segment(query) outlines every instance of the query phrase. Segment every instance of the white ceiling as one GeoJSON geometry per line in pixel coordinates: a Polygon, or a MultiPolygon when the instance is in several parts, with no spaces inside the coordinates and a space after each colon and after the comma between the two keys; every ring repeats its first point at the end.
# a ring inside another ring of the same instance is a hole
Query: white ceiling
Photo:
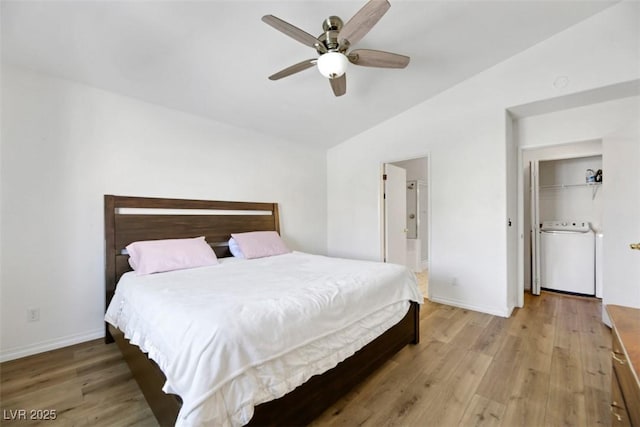
{"type": "Polygon", "coordinates": [[[150,102],[299,143],[330,147],[404,111],[455,84],[579,22],[611,5],[615,1],[421,1],[391,0],[391,8],[376,26],[355,47],[390,51],[411,56],[411,63],[404,71],[350,66],[347,75],[347,95],[335,98],[328,82],[313,68],[278,81],[271,81],[266,78],[280,69],[317,55],[314,51],[264,24],[260,18],[266,14],[273,14],[314,35],[320,35],[322,20],[331,15],[339,15],[345,22],[366,2],[359,1],[62,1],[1,1],[2,61],[51,74],[150,102]]]}

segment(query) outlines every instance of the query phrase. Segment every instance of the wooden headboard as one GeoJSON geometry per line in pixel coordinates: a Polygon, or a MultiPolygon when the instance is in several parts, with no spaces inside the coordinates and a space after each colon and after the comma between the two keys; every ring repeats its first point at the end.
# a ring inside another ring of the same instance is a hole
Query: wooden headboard
{"type": "Polygon", "coordinates": [[[135,241],[194,237],[205,236],[207,242],[212,246],[218,257],[230,256],[227,243],[231,233],[254,231],[280,231],[278,208],[277,203],[213,201],[104,195],[105,217],[105,273],[106,309],[112,298],[118,281],[122,274],[131,270],[125,248],[130,243],[135,241]]]}

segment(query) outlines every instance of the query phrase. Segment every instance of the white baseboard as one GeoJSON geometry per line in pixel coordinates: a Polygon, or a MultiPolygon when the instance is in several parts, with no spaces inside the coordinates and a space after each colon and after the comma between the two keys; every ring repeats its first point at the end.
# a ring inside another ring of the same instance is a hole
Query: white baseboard
{"type": "Polygon", "coordinates": [[[76,334],[70,335],[33,344],[1,351],[0,354],[0,362],[3,362],[20,358],[72,345],[104,337],[105,331],[103,327],[102,329],[76,334]]]}
{"type": "Polygon", "coordinates": [[[484,307],[466,303],[461,301],[438,297],[436,296],[430,296],[428,300],[435,302],[475,311],[489,314],[507,318],[511,316],[513,309],[506,308],[503,310],[492,308],[484,307]]]}

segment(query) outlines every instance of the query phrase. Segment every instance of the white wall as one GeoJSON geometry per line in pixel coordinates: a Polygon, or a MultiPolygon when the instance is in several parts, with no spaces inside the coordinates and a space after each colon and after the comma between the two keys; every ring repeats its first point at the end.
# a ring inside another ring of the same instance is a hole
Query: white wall
{"type": "Polygon", "coordinates": [[[519,199],[518,188],[519,181],[518,176],[519,171],[518,164],[518,159],[519,153],[517,146],[514,142],[514,129],[512,115],[507,111],[505,114],[506,160],[507,166],[505,184],[506,191],[507,243],[507,307],[512,307],[519,306],[520,302],[518,296],[518,281],[520,264],[518,263],[519,245],[520,242],[518,230],[518,201],[519,199]]]}
{"type": "Polygon", "coordinates": [[[1,337],[0,358],[8,359],[102,336],[104,307],[103,194],[227,200],[279,202],[283,237],[292,248],[317,253],[326,253],[326,152],[267,138],[258,134],[74,83],[36,74],[25,70],[2,67],[2,157],[1,174],[2,204],[1,337]],[[39,306],[41,314],[40,322],[26,323],[26,309],[39,306]]]}
{"type": "Polygon", "coordinates": [[[513,298],[508,299],[507,261],[507,164],[506,109],[513,106],[635,79],[640,75],[640,37],[638,26],[639,4],[625,1],[487,70],[396,117],[381,124],[330,150],[328,154],[328,250],[330,254],[378,260],[381,237],[380,198],[380,163],[415,157],[428,151],[430,157],[431,213],[430,288],[432,300],[506,316],[513,307],[513,298]],[[552,84],[560,76],[569,76],[569,85],[560,89],[552,84]]]}
{"type": "MultiPolygon", "coordinates": [[[[548,147],[575,142],[593,141],[600,138],[606,133],[625,125],[632,118],[633,110],[638,102],[637,96],[630,92],[629,97],[567,109],[550,113],[520,118],[517,123],[517,135],[519,146],[525,149],[548,147]]],[[[548,152],[547,159],[556,158],[553,152],[548,152]]],[[[597,150],[596,155],[602,152],[597,150]]]]}
{"type": "Polygon", "coordinates": [[[393,162],[391,163],[397,166],[404,168],[407,172],[407,181],[418,180],[422,181],[426,183],[428,179],[428,160],[426,156],[417,158],[393,162]]]}

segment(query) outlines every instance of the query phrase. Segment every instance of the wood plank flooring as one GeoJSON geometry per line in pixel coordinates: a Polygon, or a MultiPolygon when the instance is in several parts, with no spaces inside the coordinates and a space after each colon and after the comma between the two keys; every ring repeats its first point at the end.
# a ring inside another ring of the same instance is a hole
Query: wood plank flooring
{"type": "MultiPolygon", "coordinates": [[[[610,425],[609,399],[611,374],[609,353],[611,340],[610,330],[600,322],[601,306],[599,300],[544,293],[540,297],[526,296],[525,308],[517,310],[507,319],[438,304],[427,301],[421,311],[421,343],[416,346],[408,346],[314,422],[312,426],[547,426],[564,425],[587,426],[610,425]]],[[[156,422],[116,346],[97,340],[59,350],[0,364],[0,425],[83,426],[156,426],[156,422]],[[41,409],[56,409],[57,420],[11,420],[11,414],[18,409],[41,409]]]]}

